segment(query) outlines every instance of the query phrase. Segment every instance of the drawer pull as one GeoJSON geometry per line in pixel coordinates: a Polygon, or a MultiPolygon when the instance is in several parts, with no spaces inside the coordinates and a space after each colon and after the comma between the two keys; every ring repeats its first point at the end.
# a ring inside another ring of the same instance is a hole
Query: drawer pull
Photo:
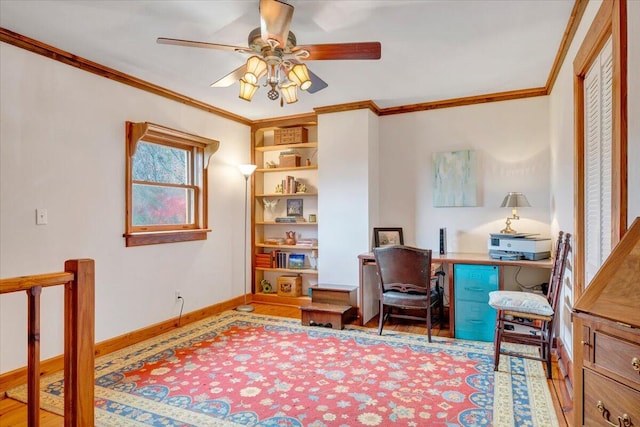
{"type": "Polygon", "coordinates": [[[603,401],[597,401],[597,408],[601,414],[606,423],[614,427],[632,427],[633,425],[630,418],[626,413],[621,416],[618,416],[618,422],[616,425],[609,420],[610,414],[609,410],[605,407],[603,401]]]}
{"type": "Polygon", "coordinates": [[[640,359],[636,357],[634,357],[631,362],[633,369],[640,372],[640,359]]]}
{"type": "Polygon", "coordinates": [[[485,292],[485,289],[484,289],[480,287],[465,287],[464,289],[471,292],[485,292]]]}

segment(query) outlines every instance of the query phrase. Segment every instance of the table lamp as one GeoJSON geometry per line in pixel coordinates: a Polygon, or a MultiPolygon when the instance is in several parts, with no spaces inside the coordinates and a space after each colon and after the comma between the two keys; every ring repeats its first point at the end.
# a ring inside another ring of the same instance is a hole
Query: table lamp
{"type": "Polygon", "coordinates": [[[518,220],[517,209],[519,207],[531,207],[526,197],[523,193],[515,192],[509,192],[505,197],[500,207],[512,207],[512,216],[506,218],[506,225],[505,229],[501,230],[501,233],[508,234],[514,234],[518,232],[511,228],[511,220],[518,220]]]}

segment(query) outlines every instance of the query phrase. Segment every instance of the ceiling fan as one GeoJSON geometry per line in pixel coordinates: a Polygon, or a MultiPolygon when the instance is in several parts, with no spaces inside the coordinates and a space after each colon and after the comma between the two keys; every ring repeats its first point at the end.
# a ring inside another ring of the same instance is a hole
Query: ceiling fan
{"type": "Polygon", "coordinates": [[[327,87],[327,83],[311,72],[303,62],[315,60],[358,60],[381,59],[381,42],[363,42],[298,45],[294,33],[289,30],[294,10],[293,6],[280,0],[260,0],[259,7],[261,26],[250,32],[247,47],[161,37],[157,38],[157,43],[232,51],[250,55],[246,63],[212,84],[211,87],[227,87],[239,80],[240,86],[240,98],[250,101],[258,88],[258,81],[263,76],[267,76],[263,86],[269,86],[268,97],[272,100],[280,99],[281,106],[284,99],[288,103],[297,102],[297,89],[305,90],[311,94],[327,87]]]}

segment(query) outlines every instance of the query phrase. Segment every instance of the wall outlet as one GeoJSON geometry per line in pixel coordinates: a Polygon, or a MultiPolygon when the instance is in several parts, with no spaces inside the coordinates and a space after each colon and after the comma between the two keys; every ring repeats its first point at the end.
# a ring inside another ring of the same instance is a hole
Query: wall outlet
{"type": "Polygon", "coordinates": [[[180,298],[182,297],[181,295],[181,291],[176,289],[175,292],[175,302],[179,302],[180,298]]]}

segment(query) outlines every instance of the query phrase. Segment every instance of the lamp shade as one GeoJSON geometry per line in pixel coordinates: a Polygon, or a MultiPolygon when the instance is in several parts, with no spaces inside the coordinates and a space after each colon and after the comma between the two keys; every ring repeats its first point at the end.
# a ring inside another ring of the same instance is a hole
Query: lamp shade
{"type": "Polygon", "coordinates": [[[251,176],[255,170],[256,170],[257,166],[252,164],[240,164],[242,165],[238,165],[238,168],[242,174],[246,177],[251,176]]]}
{"type": "Polygon", "coordinates": [[[267,69],[267,63],[261,58],[257,56],[252,56],[247,60],[246,67],[246,71],[244,75],[244,80],[247,82],[255,85],[262,76],[266,73],[267,69]]]}
{"type": "Polygon", "coordinates": [[[283,96],[285,100],[288,104],[294,103],[298,101],[297,94],[297,86],[294,82],[289,82],[282,85],[281,90],[283,96]]]}
{"type": "Polygon", "coordinates": [[[291,69],[288,74],[289,79],[295,83],[303,90],[307,90],[312,84],[308,72],[306,65],[302,64],[295,64],[291,69]]]}
{"type": "Polygon", "coordinates": [[[505,197],[500,207],[510,207],[514,208],[521,207],[529,207],[531,206],[526,197],[523,193],[517,192],[509,192],[505,197]]]}
{"type": "Polygon", "coordinates": [[[247,101],[251,101],[254,95],[258,88],[258,85],[247,82],[244,78],[240,80],[240,92],[239,97],[242,99],[247,101]]]}

